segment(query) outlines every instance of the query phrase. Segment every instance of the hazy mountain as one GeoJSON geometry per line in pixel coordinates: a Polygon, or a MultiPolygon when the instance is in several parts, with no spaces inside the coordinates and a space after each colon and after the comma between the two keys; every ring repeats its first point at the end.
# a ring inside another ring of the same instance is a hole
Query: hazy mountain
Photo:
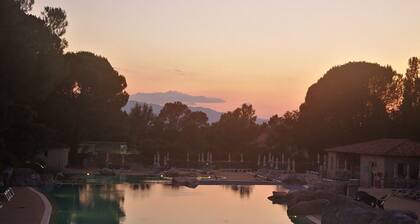
{"type": "MultiPolygon", "coordinates": [[[[208,119],[210,124],[218,121],[223,112],[216,111],[210,108],[193,106],[194,104],[201,103],[221,103],[226,102],[222,99],[213,97],[201,96],[195,96],[176,91],[166,91],[168,92],[144,93],[138,93],[130,95],[128,103],[121,110],[128,112],[133,108],[136,103],[147,104],[151,106],[154,113],[158,115],[160,111],[165,103],[179,101],[185,104],[189,107],[191,111],[201,111],[207,114],[208,119]]],[[[257,118],[257,123],[262,123],[266,121],[266,119],[261,119],[257,118]]]]}
{"type": "MultiPolygon", "coordinates": [[[[213,123],[218,121],[219,120],[222,113],[209,108],[189,106],[190,110],[193,111],[201,111],[207,114],[208,120],[209,118],[209,123],[213,123]]],[[[151,106],[154,114],[159,114],[159,113],[163,107],[163,106],[156,104],[151,103],[139,102],[131,100],[129,100],[127,104],[122,108],[123,111],[130,112],[131,108],[133,108],[136,103],[143,104],[147,104],[151,106]]],[[[261,124],[262,123],[268,120],[264,119],[257,118],[257,123],[261,124]]]]}
{"type": "Polygon", "coordinates": [[[154,104],[163,105],[168,102],[172,102],[179,101],[185,103],[183,104],[192,105],[199,103],[221,103],[225,102],[223,99],[211,97],[203,96],[195,96],[175,91],[167,91],[167,92],[145,93],[137,93],[130,96],[130,100],[140,102],[142,102],[154,104]]]}
{"type": "MultiPolygon", "coordinates": [[[[222,113],[209,108],[188,106],[192,112],[193,111],[201,111],[205,113],[206,113],[210,123],[213,123],[218,121],[219,120],[222,113]]],[[[143,104],[147,104],[151,106],[154,114],[159,114],[159,113],[163,107],[163,106],[156,104],[141,102],[130,100],[122,109],[122,110],[127,112],[127,113],[133,108],[136,103],[143,104]]]]}

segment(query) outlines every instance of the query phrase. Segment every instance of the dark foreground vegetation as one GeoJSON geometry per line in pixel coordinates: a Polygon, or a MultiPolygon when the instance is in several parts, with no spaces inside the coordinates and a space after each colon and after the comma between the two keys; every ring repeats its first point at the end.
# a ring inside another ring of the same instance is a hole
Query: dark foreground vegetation
{"type": "MultiPolygon", "coordinates": [[[[129,114],[121,111],[128,99],[126,79],[114,69],[107,59],[89,52],[65,52],[68,42],[64,39],[67,23],[65,11],[59,8],[46,7],[40,18],[29,14],[34,0],[1,0],[0,5],[0,96],[0,159],[3,164],[7,162],[18,164],[31,159],[38,153],[52,147],[66,145],[74,150],[80,142],[89,140],[126,141],[131,149],[137,149],[150,160],[154,152],[170,152],[173,157],[185,157],[185,152],[214,152],[214,159],[225,158],[228,151],[239,159],[239,152],[254,158],[258,153],[273,152],[284,152],[289,157],[308,160],[321,150],[328,147],[386,137],[409,138],[420,141],[420,94],[419,61],[417,57],[410,58],[406,74],[399,74],[390,67],[368,62],[352,62],[331,68],[316,83],[309,87],[305,100],[298,110],[287,112],[280,116],[274,114],[266,124],[257,125],[254,107],[246,104],[235,110],[223,114],[218,122],[209,125],[207,115],[202,112],[191,112],[186,105],[179,102],[167,103],[158,116],[152,113],[151,107],[144,105],[136,105],[129,114]]],[[[272,99],[280,104],[283,99],[272,99]]]]}

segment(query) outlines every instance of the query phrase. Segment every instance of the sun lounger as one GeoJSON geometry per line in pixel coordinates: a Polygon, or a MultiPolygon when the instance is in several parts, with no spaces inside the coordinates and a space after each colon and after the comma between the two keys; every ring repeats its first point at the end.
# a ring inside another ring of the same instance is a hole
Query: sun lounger
{"type": "Polygon", "coordinates": [[[10,187],[5,190],[5,191],[1,193],[0,198],[0,208],[2,208],[4,203],[6,203],[10,201],[14,196],[15,194],[12,188],[10,187]]]}

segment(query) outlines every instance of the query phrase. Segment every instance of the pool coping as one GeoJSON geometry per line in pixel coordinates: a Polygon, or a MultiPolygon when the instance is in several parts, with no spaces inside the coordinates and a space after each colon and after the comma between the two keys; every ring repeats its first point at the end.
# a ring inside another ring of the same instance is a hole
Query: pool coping
{"type": "Polygon", "coordinates": [[[42,218],[40,224],[49,224],[50,219],[52,212],[52,207],[50,202],[44,194],[43,194],[31,187],[27,187],[28,189],[38,195],[42,201],[44,206],[44,211],[42,215],[42,218]]]}
{"type": "Polygon", "coordinates": [[[312,215],[308,215],[307,217],[306,215],[306,218],[315,224],[321,224],[321,220],[318,218],[312,215]]]}

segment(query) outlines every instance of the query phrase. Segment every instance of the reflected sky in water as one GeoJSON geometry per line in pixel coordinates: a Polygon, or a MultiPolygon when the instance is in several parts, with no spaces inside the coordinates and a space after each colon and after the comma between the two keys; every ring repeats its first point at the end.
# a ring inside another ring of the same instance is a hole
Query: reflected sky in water
{"type": "Polygon", "coordinates": [[[244,224],[250,224],[263,223],[268,224],[291,223],[286,213],[286,207],[279,205],[273,205],[267,198],[273,190],[282,190],[275,186],[199,186],[193,189],[160,183],[141,183],[135,184],[86,185],[80,186],[63,185],[48,194],[54,208],[53,224],[94,224],[98,223],[105,224],[150,224],[186,223],[215,224],[223,223],[244,224]]]}

